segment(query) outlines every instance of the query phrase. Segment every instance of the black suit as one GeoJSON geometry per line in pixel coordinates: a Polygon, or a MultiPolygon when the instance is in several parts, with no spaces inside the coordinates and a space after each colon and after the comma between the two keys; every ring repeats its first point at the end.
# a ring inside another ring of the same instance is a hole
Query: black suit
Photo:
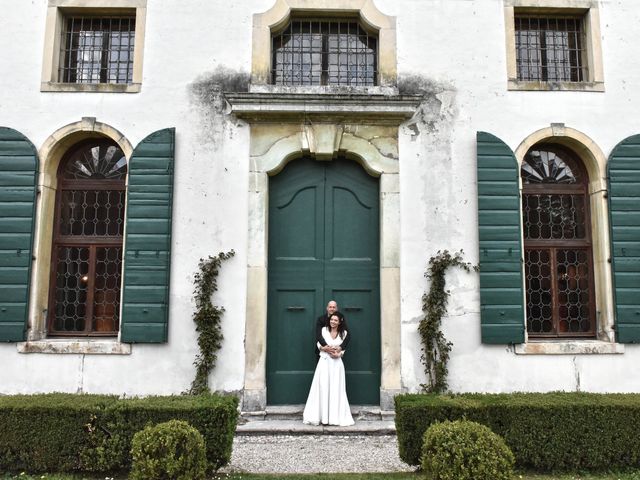
{"type": "MultiPolygon", "coordinates": [[[[321,346],[326,346],[326,342],[322,335],[322,327],[329,327],[329,317],[327,313],[318,317],[316,323],[316,338],[317,342],[319,342],[321,346]]],[[[348,344],[352,335],[348,331],[348,335],[344,339],[341,345],[341,350],[346,350],[348,344]]]]}

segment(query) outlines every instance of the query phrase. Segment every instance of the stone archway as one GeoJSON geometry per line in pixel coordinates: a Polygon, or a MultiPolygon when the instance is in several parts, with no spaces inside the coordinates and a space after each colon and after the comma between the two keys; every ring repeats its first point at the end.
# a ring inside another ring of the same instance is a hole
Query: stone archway
{"type": "Polygon", "coordinates": [[[287,123],[251,123],[249,206],[246,337],[245,342],[245,372],[243,409],[247,411],[263,410],[266,405],[266,371],[268,240],[268,176],[279,172],[289,160],[305,154],[318,160],[329,160],[340,155],[357,160],[368,172],[380,178],[380,295],[381,372],[380,403],[383,409],[392,409],[393,397],[401,391],[400,348],[399,230],[400,226],[397,125],[364,125],[348,123],[287,123]]]}
{"type": "Polygon", "coordinates": [[[514,152],[519,165],[530,148],[537,144],[546,143],[552,143],[565,146],[579,156],[587,171],[589,178],[588,193],[590,201],[591,221],[591,235],[593,243],[593,257],[595,284],[596,307],[599,313],[597,321],[597,336],[600,341],[614,342],[615,337],[614,328],[614,306],[612,288],[612,274],[609,261],[611,257],[610,244],[610,233],[607,198],[606,157],[598,145],[587,135],[575,129],[566,126],[562,123],[553,123],[548,127],[540,129],[527,136],[519,145],[514,152]]]}
{"type": "Polygon", "coordinates": [[[40,171],[38,187],[40,194],[38,198],[36,209],[36,225],[34,243],[34,253],[37,260],[34,264],[30,289],[29,316],[31,320],[28,332],[28,341],[32,342],[45,338],[46,322],[45,314],[48,300],[51,263],[51,257],[54,213],[57,183],[57,171],[61,160],[66,151],[73,145],[88,138],[109,138],[119,145],[128,160],[133,152],[133,146],[123,134],[110,125],[97,121],[92,117],[83,117],[80,121],[72,123],[58,129],[47,138],[39,149],[40,171]]]}

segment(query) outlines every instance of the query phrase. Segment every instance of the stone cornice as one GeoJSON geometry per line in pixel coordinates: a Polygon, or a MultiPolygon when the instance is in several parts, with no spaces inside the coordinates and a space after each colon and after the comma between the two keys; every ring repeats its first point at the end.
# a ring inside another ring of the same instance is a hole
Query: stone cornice
{"type": "Polygon", "coordinates": [[[397,125],[411,118],[420,104],[422,97],[418,95],[347,94],[339,93],[296,93],[250,92],[248,93],[225,93],[225,97],[231,106],[231,114],[250,123],[265,123],[286,121],[295,122],[308,120],[313,121],[361,123],[380,125],[397,125]]]}

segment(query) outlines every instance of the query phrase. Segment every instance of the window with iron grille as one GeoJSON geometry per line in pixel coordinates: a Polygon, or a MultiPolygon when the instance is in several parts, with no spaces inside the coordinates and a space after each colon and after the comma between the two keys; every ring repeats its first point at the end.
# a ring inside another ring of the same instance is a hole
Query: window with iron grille
{"type": "Polygon", "coordinates": [[[529,337],[595,337],[595,304],[593,282],[593,268],[588,196],[587,192],[588,178],[580,161],[571,152],[556,145],[538,145],[529,150],[522,163],[521,172],[523,186],[522,197],[522,209],[524,236],[525,274],[527,327],[529,337]]]}
{"type": "Polygon", "coordinates": [[[278,85],[296,86],[319,85],[372,86],[377,85],[377,68],[378,36],[367,31],[355,20],[311,20],[293,19],[284,30],[272,36],[272,83],[278,85]]]}
{"type": "Polygon", "coordinates": [[[586,60],[583,18],[572,16],[561,17],[553,16],[543,16],[515,15],[515,28],[517,75],[518,80],[527,81],[554,82],[582,82],[588,79],[586,60]]]}
{"type": "Polygon", "coordinates": [[[119,320],[125,199],[125,179],[127,171],[127,161],[121,149],[113,141],[92,139],[76,146],[69,151],[61,163],[58,178],[49,304],[48,329],[50,336],[114,336],[118,334],[119,320]]]}
{"type": "Polygon", "coordinates": [[[86,83],[90,84],[107,83],[128,84],[133,82],[134,43],[135,31],[135,15],[106,17],[100,16],[70,16],[65,18],[61,32],[61,53],[59,65],[59,81],[67,83],[86,83]]]}

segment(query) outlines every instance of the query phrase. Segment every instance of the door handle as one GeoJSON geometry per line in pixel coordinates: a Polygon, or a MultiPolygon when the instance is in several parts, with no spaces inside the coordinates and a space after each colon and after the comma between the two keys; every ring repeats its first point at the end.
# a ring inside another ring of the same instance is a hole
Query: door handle
{"type": "Polygon", "coordinates": [[[345,307],[345,311],[361,311],[362,309],[362,307],[345,307]]]}
{"type": "Polygon", "coordinates": [[[301,306],[290,306],[286,308],[288,309],[286,310],[291,311],[304,311],[305,309],[305,307],[301,306]]]}

